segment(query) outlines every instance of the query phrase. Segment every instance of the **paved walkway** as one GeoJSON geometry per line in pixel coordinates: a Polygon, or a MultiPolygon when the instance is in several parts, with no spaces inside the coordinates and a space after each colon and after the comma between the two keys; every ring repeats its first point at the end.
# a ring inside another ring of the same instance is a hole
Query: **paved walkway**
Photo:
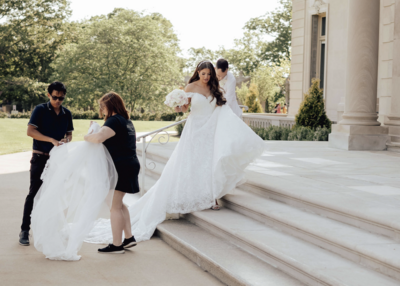
{"type": "Polygon", "coordinates": [[[98,245],[84,244],[80,252],[82,256],[81,260],[77,262],[53,261],[46,259],[43,254],[36,251],[33,245],[26,247],[18,245],[18,235],[21,222],[23,204],[29,187],[29,168],[30,152],[0,156],[0,228],[1,232],[0,257],[0,285],[41,285],[97,285],[136,285],[140,286],[155,285],[165,286],[210,285],[223,285],[209,274],[203,271],[193,263],[182,255],[171,248],[157,237],[139,245],[122,255],[97,254],[98,245]]]}

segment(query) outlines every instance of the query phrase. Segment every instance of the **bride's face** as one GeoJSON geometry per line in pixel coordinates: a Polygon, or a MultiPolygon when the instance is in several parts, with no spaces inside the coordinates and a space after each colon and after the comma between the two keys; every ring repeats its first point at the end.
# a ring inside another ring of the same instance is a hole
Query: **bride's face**
{"type": "Polygon", "coordinates": [[[210,69],[206,68],[207,69],[204,69],[200,71],[199,72],[200,81],[205,84],[207,84],[210,79],[211,75],[211,73],[210,69]]]}

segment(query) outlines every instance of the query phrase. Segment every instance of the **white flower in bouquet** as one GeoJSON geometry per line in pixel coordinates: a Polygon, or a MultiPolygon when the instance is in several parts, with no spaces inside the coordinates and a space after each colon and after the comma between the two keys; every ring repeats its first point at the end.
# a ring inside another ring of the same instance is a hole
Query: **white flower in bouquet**
{"type": "Polygon", "coordinates": [[[182,106],[188,103],[188,98],[184,90],[176,89],[174,90],[166,96],[166,99],[164,103],[165,104],[168,106],[173,108],[178,106],[182,106]]]}

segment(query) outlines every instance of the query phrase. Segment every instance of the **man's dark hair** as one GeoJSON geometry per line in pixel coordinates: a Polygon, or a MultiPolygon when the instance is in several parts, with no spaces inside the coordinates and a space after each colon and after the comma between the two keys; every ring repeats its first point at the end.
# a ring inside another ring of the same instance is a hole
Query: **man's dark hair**
{"type": "Polygon", "coordinates": [[[48,86],[48,92],[51,96],[53,94],[51,93],[55,90],[59,92],[61,92],[65,95],[67,91],[65,85],[61,82],[56,81],[52,83],[48,86]]]}
{"type": "Polygon", "coordinates": [[[221,69],[223,71],[221,72],[225,72],[229,67],[228,61],[224,59],[219,59],[217,62],[216,67],[217,65],[217,69],[221,69]]]}

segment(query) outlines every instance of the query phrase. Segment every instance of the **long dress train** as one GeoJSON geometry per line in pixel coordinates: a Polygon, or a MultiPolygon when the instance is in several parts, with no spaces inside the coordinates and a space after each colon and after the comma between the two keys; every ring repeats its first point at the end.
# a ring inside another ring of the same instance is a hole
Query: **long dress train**
{"type": "MultiPolygon", "coordinates": [[[[100,216],[108,217],[113,194],[117,180],[117,176],[112,159],[104,145],[85,142],[76,142],[66,144],[53,148],[42,176],[43,183],[35,198],[32,214],[31,225],[35,248],[48,258],[54,260],[79,260],[81,256],[77,254],[85,238],[93,227],[94,223],[100,216]]],[[[100,126],[95,122],[88,131],[98,132],[100,126]]]]}
{"type": "MultiPolygon", "coordinates": [[[[264,148],[264,142],[238,117],[232,111],[227,105],[221,107],[216,105],[216,100],[197,93],[187,93],[192,98],[191,111],[178,144],[173,152],[156,184],[143,196],[129,208],[132,226],[132,232],[138,242],[150,239],[158,224],[164,221],[167,213],[188,213],[210,208],[214,203],[216,199],[220,198],[245,181],[244,168],[261,154],[264,148]]],[[[95,226],[85,241],[93,243],[112,243],[111,229],[109,220],[98,220],[95,226]]]]}

